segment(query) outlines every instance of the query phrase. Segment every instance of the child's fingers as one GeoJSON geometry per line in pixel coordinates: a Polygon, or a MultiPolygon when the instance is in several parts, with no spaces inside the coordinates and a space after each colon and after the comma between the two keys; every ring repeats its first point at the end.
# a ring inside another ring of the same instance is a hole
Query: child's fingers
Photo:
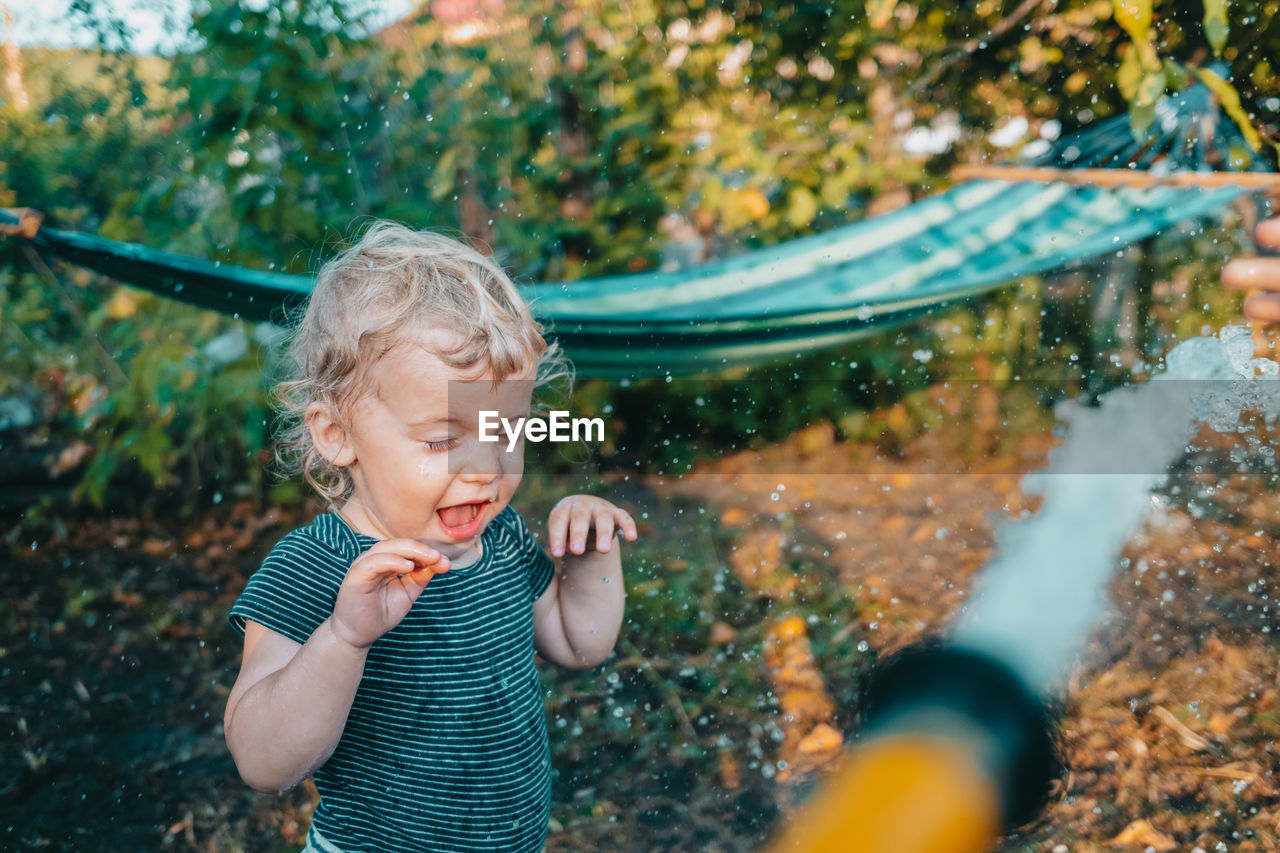
{"type": "Polygon", "coordinates": [[[635,541],[638,537],[638,531],[635,523],[630,514],[623,510],[606,502],[602,502],[602,506],[597,512],[595,523],[597,534],[597,549],[602,552],[608,552],[612,545],[613,536],[620,533],[626,541],[635,541]]]}
{"type": "Polygon", "coordinates": [[[1267,291],[1280,290],[1280,258],[1267,257],[1236,258],[1224,266],[1221,275],[1222,284],[1229,289],[1246,290],[1263,290],[1267,291]]]}
{"type": "Polygon", "coordinates": [[[367,588],[401,577],[411,577],[415,582],[424,585],[431,576],[448,571],[447,558],[442,558],[443,564],[438,561],[427,565],[392,552],[382,552],[375,554],[366,554],[359,563],[357,574],[357,581],[367,588]]]}
{"type": "Polygon", "coordinates": [[[619,532],[627,541],[634,541],[639,537],[636,524],[629,514],[605,500],[588,496],[571,496],[563,499],[554,507],[548,517],[548,536],[551,553],[556,556],[563,556],[566,552],[576,554],[585,553],[591,530],[595,529],[596,538],[595,549],[601,552],[607,552],[611,549],[613,536],[619,532]]]}
{"type": "Polygon", "coordinates": [[[378,542],[366,552],[366,556],[377,553],[393,554],[409,560],[419,569],[431,568],[437,572],[447,571],[450,565],[449,559],[437,550],[415,540],[407,539],[392,539],[378,542]]]}
{"type": "Polygon", "coordinates": [[[414,571],[415,563],[410,559],[391,553],[381,553],[377,554],[367,554],[357,562],[349,573],[348,579],[355,582],[359,587],[367,590],[372,589],[398,576],[414,571]]]}
{"type": "Polygon", "coordinates": [[[565,552],[566,541],[568,534],[571,514],[580,503],[577,499],[564,498],[550,512],[548,518],[548,538],[552,554],[556,556],[562,556],[565,552]]]}
{"type": "Polygon", "coordinates": [[[596,550],[602,553],[607,553],[611,547],[616,524],[615,517],[616,508],[609,504],[602,502],[594,511],[593,521],[597,537],[596,550]]]}
{"type": "Polygon", "coordinates": [[[569,517],[568,550],[574,554],[583,554],[586,549],[586,541],[592,525],[594,513],[591,504],[585,501],[574,501],[571,506],[569,517]]]}
{"type": "Polygon", "coordinates": [[[360,584],[366,594],[376,593],[380,588],[389,592],[397,590],[405,595],[410,603],[422,593],[432,578],[447,571],[434,568],[416,568],[412,561],[392,556],[385,563],[381,562],[372,567],[360,584]]]}
{"type": "Polygon", "coordinates": [[[636,523],[630,514],[623,510],[614,507],[614,515],[617,526],[627,541],[635,541],[638,537],[638,531],[636,523]]]}
{"type": "Polygon", "coordinates": [[[1280,323],[1280,294],[1274,293],[1252,293],[1244,300],[1243,311],[1249,319],[1266,323],[1280,323]]]}
{"type": "Polygon", "coordinates": [[[1255,230],[1255,238],[1258,244],[1273,249],[1280,249],[1280,216],[1274,216],[1259,223],[1255,230]]]}
{"type": "MultiPolygon", "coordinates": [[[[1232,260],[1222,269],[1221,280],[1225,288],[1248,291],[1243,306],[1244,315],[1250,320],[1262,323],[1280,323],[1280,257],[1252,257],[1232,260]]],[[[1266,236],[1280,245],[1280,220],[1266,236]]],[[[1263,241],[1264,233],[1263,226],[1258,227],[1259,242],[1263,241]]]]}

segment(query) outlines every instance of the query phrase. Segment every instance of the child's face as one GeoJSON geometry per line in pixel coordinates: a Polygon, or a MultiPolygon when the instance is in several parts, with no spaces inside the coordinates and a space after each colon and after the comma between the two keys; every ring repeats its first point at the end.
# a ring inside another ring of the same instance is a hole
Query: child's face
{"type": "Polygon", "coordinates": [[[423,541],[462,565],[475,555],[480,532],[507,505],[523,474],[523,440],[508,452],[506,442],[478,442],[479,411],[496,411],[512,421],[529,415],[534,367],[494,385],[489,371],[463,373],[445,364],[430,351],[452,343],[446,336],[425,334],[397,345],[369,370],[370,388],[349,410],[344,438],[355,457],[348,467],[354,483],[353,495],[343,509],[344,516],[362,532],[382,538],[407,538],[423,541]]]}

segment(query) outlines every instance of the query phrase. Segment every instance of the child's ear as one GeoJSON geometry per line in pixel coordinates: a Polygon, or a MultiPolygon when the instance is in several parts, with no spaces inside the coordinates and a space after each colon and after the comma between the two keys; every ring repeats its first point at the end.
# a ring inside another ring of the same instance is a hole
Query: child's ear
{"type": "Polygon", "coordinates": [[[347,440],[346,432],[342,425],[336,418],[330,405],[319,402],[312,402],[307,407],[304,418],[311,435],[313,444],[322,457],[336,466],[347,467],[356,461],[355,451],[347,440]]]}

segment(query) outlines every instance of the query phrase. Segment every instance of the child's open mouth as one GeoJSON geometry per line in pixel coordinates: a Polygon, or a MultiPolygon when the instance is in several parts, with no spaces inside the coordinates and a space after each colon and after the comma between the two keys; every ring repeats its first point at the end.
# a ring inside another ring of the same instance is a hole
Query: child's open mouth
{"type": "Polygon", "coordinates": [[[479,530],[483,521],[483,510],[490,501],[482,501],[439,508],[437,512],[444,533],[451,538],[461,540],[473,537],[479,530]]]}

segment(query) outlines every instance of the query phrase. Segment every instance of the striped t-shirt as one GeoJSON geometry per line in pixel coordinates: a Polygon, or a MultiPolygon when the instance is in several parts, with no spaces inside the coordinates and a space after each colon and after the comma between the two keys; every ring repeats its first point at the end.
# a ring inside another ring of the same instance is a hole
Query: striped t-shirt
{"type": "MultiPolygon", "coordinates": [[[[542,694],[534,662],[532,602],[548,587],[555,568],[517,512],[508,505],[482,532],[482,556],[476,563],[433,577],[404,619],[373,644],[343,734],[331,758],[313,775],[321,800],[312,820],[325,839],[346,853],[419,853],[423,851],[541,851],[549,819],[550,757],[542,694]]],[[[339,588],[352,562],[378,540],[355,532],[337,514],[326,514],[281,539],[232,606],[228,621],[240,633],[250,619],[302,644],[332,612],[339,588]]]]}

